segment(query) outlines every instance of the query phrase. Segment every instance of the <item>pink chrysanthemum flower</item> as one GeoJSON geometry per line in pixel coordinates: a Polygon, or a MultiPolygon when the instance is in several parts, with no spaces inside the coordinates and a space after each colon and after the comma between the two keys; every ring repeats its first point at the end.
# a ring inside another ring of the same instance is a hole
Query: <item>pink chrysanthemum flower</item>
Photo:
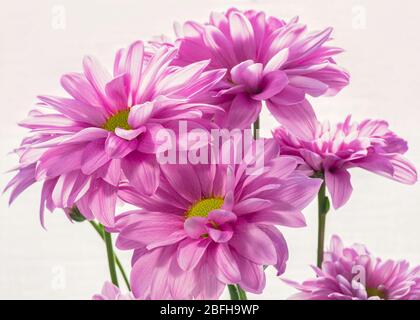
{"type": "Polygon", "coordinates": [[[131,292],[125,294],[121,293],[121,291],[118,287],[111,283],[107,281],[104,284],[100,294],[95,294],[92,298],[92,300],[134,300],[134,298],[131,292]]]}
{"type": "Polygon", "coordinates": [[[297,17],[289,22],[266,16],[264,12],[250,11],[243,12],[236,9],[230,9],[225,13],[212,13],[208,23],[202,24],[190,21],[177,28],[179,53],[176,63],[184,65],[205,59],[212,59],[208,69],[219,68],[226,68],[228,71],[224,80],[218,88],[221,101],[229,113],[216,118],[221,126],[231,128],[246,128],[257,119],[264,100],[273,115],[283,124],[289,124],[289,114],[305,100],[307,95],[317,97],[323,95],[334,95],[349,83],[349,74],[338,66],[332,57],[343,51],[338,48],[325,45],[331,38],[332,29],[328,28],[320,32],[308,33],[305,25],[298,23],[297,17]]]}
{"type": "Polygon", "coordinates": [[[414,184],[417,180],[417,173],[415,167],[402,156],[408,150],[407,143],[388,128],[388,122],[381,120],[365,120],[360,123],[351,122],[351,118],[349,115],[344,122],[333,126],[327,122],[322,124],[316,120],[310,119],[298,126],[282,126],[275,130],[274,136],[280,146],[282,154],[297,156],[302,158],[313,173],[324,176],[327,187],[332,198],[333,205],[336,209],[344,205],[350,198],[352,191],[349,169],[358,167],[386,177],[405,184],[414,184]]]}
{"type": "Polygon", "coordinates": [[[126,49],[119,50],[115,59],[113,75],[109,74],[93,57],[86,57],[83,62],[84,73],[75,73],[64,75],[61,80],[62,87],[73,97],[68,98],[41,96],[39,105],[20,126],[31,129],[34,137],[26,138],[20,150],[20,165],[18,174],[7,187],[12,189],[12,199],[35,180],[44,182],[41,205],[41,217],[45,206],[49,209],[60,208],[65,209],[76,205],[87,219],[97,218],[103,225],[113,226],[115,206],[117,199],[117,185],[125,178],[138,190],[150,195],[156,190],[159,179],[159,167],[157,163],[155,153],[159,145],[155,135],[161,129],[176,129],[178,120],[186,120],[191,128],[208,126],[208,121],[201,118],[208,113],[212,114],[217,107],[203,103],[209,89],[224,76],[225,70],[204,71],[209,62],[204,60],[185,67],[170,66],[177,49],[161,46],[155,53],[146,55],[142,42],[135,42],[126,49]]]}
{"type": "MultiPolygon", "coordinates": [[[[253,166],[257,157],[252,157],[255,151],[250,148],[243,159],[249,160],[234,164],[162,165],[161,181],[155,194],[150,197],[139,194],[131,187],[122,188],[120,197],[127,202],[142,208],[119,216],[116,224],[120,231],[116,246],[121,249],[134,249],[131,285],[135,297],[142,299],[217,299],[227,284],[239,284],[244,290],[255,293],[261,293],[265,285],[264,265],[274,265],[280,274],[284,272],[288,252],[285,240],[275,225],[301,227],[306,224],[301,211],[314,198],[320,185],[320,180],[310,178],[296,170],[297,160],[293,157],[278,157],[279,151],[273,139],[265,141],[264,153],[257,156],[265,158],[263,171],[258,173],[253,169],[249,171],[245,169],[253,166]]],[[[234,148],[230,154],[235,154],[234,148]]]]}
{"type": "Polygon", "coordinates": [[[291,297],[291,299],[308,300],[420,300],[420,265],[411,270],[407,261],[396,261],[390,260],[382,261],[381,259],[373,257],[363,245],[354,245],[351,247],[344,247],[342,241],[338,236],[334,236],[331,241],[330,249],[324,255],[324,261],[321,269],[313,267],[317,276],[315,279],[306,281],[302,284],[286,280],[286,282],[293,286],[301,292],[291,297]]]}

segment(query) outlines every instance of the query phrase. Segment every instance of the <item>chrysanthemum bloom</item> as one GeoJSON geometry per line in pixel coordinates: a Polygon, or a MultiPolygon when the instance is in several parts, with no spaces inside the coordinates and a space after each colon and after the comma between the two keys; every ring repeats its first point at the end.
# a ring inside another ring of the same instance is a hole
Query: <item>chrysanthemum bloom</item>
{"type": "Polygon", "coordinates": [[[134,298],[130,291],[130,293],[123,294],[119,288],[113,284],[108,281],[104,283],[102,290],[100,294],[95,294],[92,298],[92,300],[134,300],[134,298]]]}
{"type": "Polygon", "coordinates": [[[407,142],[400,138],[388,128],[388,122],[381,120],[365,120],[360,123],[351,122],[351,118],[349,115],[344,122],[332,126],[327,122],[322,124],[316,120],[308,119],[299,126],[282,126],[275,130],[274,136],[280,146],[282,154],[298,156],[304,160],[309,170],[318,175],[324,176],[327,187],[332,198],[333,205],[336,209],[344,205],[350,198],[352,191],[349,169],[358,167],[386,177],[405,184],[414,184],[417,180],[417,173],[415,167],[402,156],[408,149],[407,142]]]}
{"type": "Polygon", "coordinates": [[[125,178],[138,190],[150,195],[156,190],[159,179],[159,168],[154,154],[159,146],[155,134],[164,128],[176,129],[178,120],[187,120],[190,128],[208,126],[208,121],[201,118],[207,113],[213,113],[217,107],[203,103],[209,89],[223,77],[225,70],[204,71],[209,61],[203,61],[184,67],[175,67],[170,65],[177,50],[173,48],[161,47],[146,59],[143,42],[135,42],[126,49],[121,49],[116,55],[113,75],[109,74],[93,57],[86,57],[83,62],[84,74],[75,73],[64,75],[61,80],[62,87],[73,97],[69,98],[41,96],[39,105],[20,126],[31,129],[35,137],[42,136],[45,141],[35,141],[32,146],[28,137],[24,144],[25,152],[21,155],[19,172],[9,187],[14,188],[14,193],[21,192],[31,181],[45,181],[42,193],[41,216],[46,202],[48,209],[78,207],[84,216],[89,219],[97,218],[101,223],[108,226],[113,225],[118,183],[125,178]]]}
{"type": "Polygon", "coordinates": [[[257,119],[264,100],[273,115],[283,124],[291,123],[290,114],[305,101],[307,95],[316,97],[324,95],[334,95],[349,83],[349,74],[338,66],[332,58],[343,50],[326,44],[331,38],[332,29],[328,28],[320,32],[308,33],[306,26],[299,23],[297,17],[288,22],[272,17],[267,17],[264,12],[250,11],[243,12],[236,9],[230,9],[225,13],[212,13],[208,23],[202,24],[191,21],[187,22],[176,31],[179,38],[177,42],[179,49],[177,64],[184,65],[205,59],[211,59],[208,69],[225,67],[228,71],[224,80],[218,88],[222,101],[228,112],[227,116],[216,117],[221,126],[231,128],[246,128],[257,119]]]}
{"type": "Polygon", "coordinates": [[[398,261],[388,260],[384,261],[371,255],[363,245],[354,245],[350,247],[344,247],[341,239],[337,236],[333,236],[329,251],[325,252],[322,268],[313,267],[317,276],[315,279],[306,281],[301,285],[295,282],[285,281],[302,292],[291,297],[291,299],[308,300],[420,300],[420,265],[411,270],[408,261],[398,261]]]}
{"type": "MultiPolygon", "coordinates": [[[[135,297],[142,299],[217,299],[227,284],[239,284],[244,290],[255,293],[261,293],[265,285],[264,266],[274,265],[280,274],[284,272],[288,254],[286,243],[281,233],[275,226],[301,227],[306,224],[301,211],[315,197],[321,181],[309,178],[296,170],[297,160],[292,157],[278,157],[279,151],[273,139],[265,142],[264,154],[258,154],[258,158],[265,157],[264,167],[261,172],[245,169],[253,166],[256,159],[253,149],[248,150],[246,160],[233,165],[209,164],[162,165],[161,181],[155,194],[150,197],[139,194],[131,187],[122,187],[120,196],[127,202],[142,208],[118,216],[116,224],[120,231],[116,244],[119,249],[134,249],[132,262],[131,285],[135,297]]],[[[231,149],[232,154],[239,149],[231,149]]]]}

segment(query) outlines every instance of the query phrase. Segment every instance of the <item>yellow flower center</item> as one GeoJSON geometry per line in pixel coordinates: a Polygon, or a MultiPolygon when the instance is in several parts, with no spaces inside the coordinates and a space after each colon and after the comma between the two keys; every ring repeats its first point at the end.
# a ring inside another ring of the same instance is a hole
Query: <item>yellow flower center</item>
{"type": "Polygon", "coordinates": [[[128,123],[128,118],[130,110],[123,110],[110,117],[103,126],[103,130],[104,129],[108,131],[114,132],[116,128],[120,128],[128,130],[132,129],[128,123]]]}
{"type": "Polygon", "coordinates": [[[368,288],[366,289],[368,297],[374,297],[376,296],[382,299],[385,299],[386,301],[386,294],[382,291],[376,288],[368,288]]]}
{"type": "Polygon", "coordinates": [[[203,199],[197,202],[193,205],[191,207],[186,213],[186,217],[188,218],[195,217],[208,217],[209,212],[219,209],[223,206],[224,202],[224,199],[219,197],[213,197],[215,198],[211,198],[203,199]]]}

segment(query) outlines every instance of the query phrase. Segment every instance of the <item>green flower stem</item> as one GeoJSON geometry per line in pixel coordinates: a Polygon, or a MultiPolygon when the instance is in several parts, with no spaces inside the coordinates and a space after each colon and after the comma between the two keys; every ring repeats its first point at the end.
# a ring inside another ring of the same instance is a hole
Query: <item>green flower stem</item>
{"type": "Polygon", "coordinates": [[[106,247],[107,252],[108,262],[111,280],[114,285],[118,287],[118,279],[116,271],[115,260],[115,256],[113,248],[112,238],[111,234],[104,229],[104,239],[106,247]]]}
{"type": "MultiPolygon", "coordinates": [[[[115,261],[118,268],[120,272],[129,291],[131,291],[130,284],[129,280],[126,274],[121,262],[115,253],[114,252],[115,261]]],[[[93,221],[88,221],[97,232],[100,237],[105,241],[104,231],[102,226],[93,221]]]]}
{"type": "Polygon", "coordinates": [[[228,285],[229,292],[230,294],[231,300],[247,300],[247,296],[245,291],[238,285],[236,285],[230,284],[232,285],[228,285]]]}
{"type": "Polygon", "coordinates": [[[246,292],[238,285],[237,284],[237,288],[239,295],[239,300],[248,300],[247,297],[246,292]]]}
{"type": "Polygon", "coordinates": [[[321,186],[318,195],[318,237],[317,260],[317,265],[320,269],[323,261],[324,249],[324,241],[325,237],[326,219],[327,215],[330,206],[328,197],[326,195],[326,186],[324,181],[321,186]]]}
{"type": "Polygon", "coordinates": [[[239,294],[237,289],[236,285],[228,285],[229,292],[230,294],[231,300],[240,300],[239,294]]]}

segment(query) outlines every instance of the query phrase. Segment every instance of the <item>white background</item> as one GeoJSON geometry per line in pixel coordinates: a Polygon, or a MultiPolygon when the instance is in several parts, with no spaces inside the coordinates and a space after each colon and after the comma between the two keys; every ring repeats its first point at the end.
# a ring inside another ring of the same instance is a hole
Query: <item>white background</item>
{"type": "MultiPolygon", "coordinates": [[[[116,49],[138,39],[146,40],[155,35],[165,34],[172,35],[172,22],[190,19],[205,21],[211,10],[223,10],[230,6],[265,10],[268,14],[287,19],[297,15],[312,29],[334,26],[335,44],[347,50],[337,60],[350,71],[352,76],[351,85],[335,98],[321,98],[314,102],[319,118],[340,121],[350,112],[359,120],[369,117],[387,119],[395,131],[409,141],[410,149],[407,156],[420,168],[419,97],[420,87],[419,36],[420,4],[415,0],[389,1],[374,0],[344,1],[322,0],[264,0],[242,1],[200,0],[170,0],[44,1],[1,0],[0,21],[0,149],[2,173],[16,165],[16,156],[6,154],[18,145],[25,132],[15,124],[24,118],[33,105],[37,94],[64,94],[59,85],[59,75],[71,71],[80,71],[83,54],[93,54],[110,67],[116,49]]],[[[48,231],[42,229],[38,221],[39,186],[35,186],[22,195],[12,207],[8,207],[6,196],[0,197],[0,298],[47,299],[87,299],[101,288],[103,281],[108,278],[104,246],[88,224],[71,224],[58,212],[46,216],[48,231]]],[[[366,172],[355,169],[352,173],[354,192],[350,203],[342,209],[329,215],[327,225],[327,237],[334,233],[341,235],[348,243],[363,242],[377,255],[385,258],[406,259],[413,264],[419,264],[420,186],[404,186],[366,172]]],[[[313,276],[309,266],[316,259],[316,208],[314,204],[305,211],[308,228],[284,231],[290,247],[290,259],[285,277],[300,281],[313,276]]],[[[257,298],[268,299],[286,299],[294,290],[284,285],[270,270],[265,293],[257,298]]],[[[265,112],[261,122],[266,136],[276,125],[274,119],[265,112]]],[[[11,175],[1,174],[0,187],[4,187],[11,175]]],[[[128,267],[129,253],[122,253],[123,257],[128,267]]]]}

